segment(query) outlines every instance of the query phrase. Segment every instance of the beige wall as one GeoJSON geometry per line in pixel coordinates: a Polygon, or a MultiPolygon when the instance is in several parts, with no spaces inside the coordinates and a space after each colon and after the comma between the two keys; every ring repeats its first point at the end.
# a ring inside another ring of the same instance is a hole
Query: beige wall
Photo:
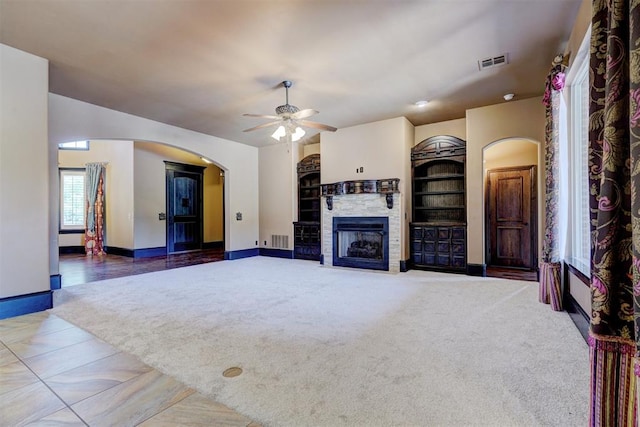
{"type": "Polygon", "coordinates": [[[134,161],[135,223],[134,232],[135,240],[133,248],[138,249],[161,247],[166,246],[166,220],[158,220],[159,213],[166,213],[166,183],[165,160],[205,167],[203,177],[203,242],[223,241],[223,206],[222,193],[223,179],[220,175],[221,169],[214,165],[206,163],[197,155],[163,144],[135,141],[134,146],[134,161]]]}
{"type": "MultiPolygon", "coordinates": [[[[576,19],[565,53],[570,53],[570,66],[579,57],[585,57],[588,61],[589,49],[589,41],[587,37],[591,22],[592,4],[591,0],[583,0],[576,19]],[[582,51],[579,50],[583,47],[582,51]]],[[[583,283],[573,273],[569,272],[568,277],[569,281],[568,285],[570,294],[588,315],[591,311],[591,297],[589,287],[583,283]]],[[[575,70],[570,67],[568,73],[567,80],[567,85],[563,93],[563,97],[566,101],[568,110],[571,108],[570,95],[570,85],[574,75],[575,70]]]]}
{"type": "Polygon", "coordinates": [[[569,63],[569,67],[574,62],[584,38],[591,24],[592,6],[592,0],[582,0],[577,16],[564,54],[570,54],[569,63]]]}
{"type": "MultiPolygon", "coordinates": [[[[172,147],[156,143],[106,140],[91,140],[89,151],[59,150],[58,163],[60,167],[84,167],[87,162],[108,162],[106,189],[107,246],[129,249],[140,249],[166,246],[166,222],[158,220],[158,213],[165,212],[166,204],[165,160],[196,165],[205,167],[203,178],[203,242],[215,242],[223,240],[223,179],[220,168],[212,164],[207,164],[197,155],[172,147]]],[[[84,244],[83,234],[60,234],[59,239],[59,246],[80,246],[84,244]]]]}
{"type": "Polygon", "coordinates": [[[49,269],[49,245],[51,240],[57,241],[57,235],[49,236],[49,174],[49,153],[47,145],[47,122],[48,62],[43,59],[0,44],[0,298],[46,291],[50,290],[49,269]]]}
{"type": "Polygon", "coordinates": [[[303,154],[303,146],[295,143],[277,143],[260,148],[259,173],[260,229],[259,247],[271,248],[271,235],[288,235],[288,248],[278,248],[293,250],[293,222],[297,220],[297,175],[296,166],[303,154]]]}
{"type": "MultiPolygon", "coordinates": [[[[467,132],[467,154],[466,175],[468,243],[467,256],[468,264],[485,264],[484,211],[484,175],[483,158],[484,148],[496,141],[514,139],[525,139],[540,143],[544,142],[544,133],[545,125],[544,108],[540,96],[523,100],[506,102],[500,104],[467,110],[466,128],[467,132]]],[[[539,212],[542,207],[543,194],[539,194],[539,212]]],[[[543,173],[539,170],[540,184],[543,173]]],[[[539,224],[539,231],[543,230],[542,224],[539,224]]]]}
{"type": "MultiPolygon", "coordinates": [[[[133,231],[134,227],[133,214],[134,205],[133,176],[133,141],[116,141],[92,140],[89,145],[90,151],[74,150],[58,150],[58,168],[83,168],[88,162],[107,162],[105,190],[106,243],[107,247],[133,248],[133,231]]],[[[58,234],[59,246],[84,246],[84,234],[58,234]]]]}
{"type": "MultiPolygon", "coordinates": [[[[532,140],[516,139],[509,139],[496,142],[484,148],[483,155],[483,186],[486,192],[486,183],[487,171],[495,169],[522,166],[536,166],[537,210],[538,220],[536,226],[538,231],[537,240],[537,253],[539,257],[541,253],[544,231],[543,225],[544,221],[544,190],[541,176],[544,172],[544,163],[542,158],[543,152],[543,144],[532,140]]],[[[487,209],[484,204],[481,209],[487,209]]]]}
{"type": "Polygon", "coordinates": [[[306,157],[312,154],[320,154],[320,143],[317,143],[313,144],[303,145],[303,151],[302,158],[306,157]]]}
{"type": "Polygon", "coordinates": [[[538,165],[538,152],[539,144],[533,141],[521,139],[509,139],[500,141],[485,148],[483,160],[484,163],[483,167],[485,172],[484,177],[486,177],[486,171],[493,169],[521,166],[538,165]]]}
{"type": "Polygon", "coordinates": [[[452,120],[424,125],[415,127],[415,140],[414,145],[415,145],[428,138],[434,136],[447,135],[456,137],[466,141],[466,118],[452,120]]]}
{"type": "Polygon", "coordinates": [[[351,180],[358,180],[399,178],[402,208],[401,217],[403,221],[401,233],[402,260],[407,260],[409,256],[408,245],[408,224],[410,220],[410,197],[407,197],[411,190],[410,150],[414,143],[415,135],[415,129],[406,118],[402,117],[340,129],[334,133],[325,132],[321,134],[320,152],[321,156],[321,183],[332,183],[351,180]],[[361,166],[363,173],[359,172],[361,166]]]}
{"type": "MultiPolygon", "coordinates": [[[[176,147],[213,160],[225,173],[224,185],[225,209],[225,250],[230,251],[254,248],[258,235],[259,220],[258,197],[258,148],[145,119],[54,94],[49,94],[49,143],[56,145],[60,142],[87,139],[120,139],[159,142],[176,147]],[[243,212],[242,220],[235,220],[235,212],[243,212]]],[[[57,246],[51,255],[57,266],[57,246]]],[[[59,203],[56,196],[51,203],[59,203]]]]}

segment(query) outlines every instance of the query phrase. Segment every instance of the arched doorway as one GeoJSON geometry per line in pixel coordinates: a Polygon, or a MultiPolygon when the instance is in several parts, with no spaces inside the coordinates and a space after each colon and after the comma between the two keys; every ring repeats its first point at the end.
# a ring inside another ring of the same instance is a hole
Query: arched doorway
{"type": "Polygon", "coordinates": [[[538,142],[532,140],[519,138],[511,138],[493,142],[483,149],[483,157],[485,221],[485,256],[488,276],[506,277],[537,281],[537,272],[539,247],[539,180],[540,146],[538,142]]]}
{"type": "MultiPolygon", "coordinates": [[[[89,141],[89,150],[58,150],[58,166],[60,170],[81,170],[86,163],[98,161],[107,163],[105,190],[105,237],[107,256],[101,259],[84,257],[83,230],[61,230],[58,236],[59,266],[63,286],[115,277],[224,259],[225,238],[224,185],[224,170],[209,159],[187,150],[155,142],[95,139],[89,141]],[[166,177],[165,172],[166,161],[198,166],[203,171],[202,190],[202,238],[197,250],[186,255],[168,256],[167,245],[166,177]]],[[[60,196],[60,212],[64,207],[64,200],[60,196]]]]}

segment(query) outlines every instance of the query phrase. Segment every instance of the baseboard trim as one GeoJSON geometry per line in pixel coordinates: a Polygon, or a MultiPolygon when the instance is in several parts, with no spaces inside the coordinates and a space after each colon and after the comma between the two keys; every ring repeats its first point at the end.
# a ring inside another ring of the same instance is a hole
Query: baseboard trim
{"type": "Polygon", "coordinates": [[[585,340],[586,341],[588,340],[589,332],[590,319],[586,312],[582,308],[573,297],[570,293],[565,296],[565,306],[568,313],[571,319],[585,340]]]}
{"type": "Polygon", "coordinates": [[[135,250],[122,248],[118,247],[108,247],[106,250],[107,254],[129,257],[133,258],[135,253],[135,250]]]}
{"type": "Polygon", "coordinates": [[[167,256],[167,250],[165,246],[161,247],[146,248],[136,249],[129,249],[109,246],[106,250],[107,254],[122,256],[133,258],[145,258],[159,256],[167,256]]]}
{"type": "Polygon", "coordinates": [[[406,272],[409,270],[410,260],[400,260],[399,264],[400,272],[406,272]]]}
{"type": "Polygon", "coordinates": [[[83,246],[62,246],[60,247],[59,248],[59,254],[84,254],[85,252],[85,247],[83,246]]]}
{"type": "Polygon", "coordinates": [[[0,319],[2,319],[38,312],[52,308],[52,291],[46,291],[42,292],[16,296],[0,299],[0,319]]]}
{"type": "Polygon", "coordinates": [[[215,241],[211,242],[206,242],[202,244],[202,249],[224,249],[224,241],[215,241]]]}
{"type": "Polygon", "coordinates": [[[232,251],[224,251],[224,260],[234,260],[239,259],[256,256],[260,256],[260,252],[259,248],[253,248],[249,249],[240,250],[232,251]]]}
{"type": "Polygon", "coordinates": [[[486,264],[467,264],[467,269],[466,274],[470,276],[485,277],[486,277],[486,264]]]}
{"type": "Polygon", "coordinates": [[[61,289],[62,277],[59,273],[54,275],[50,275],[50,289],[52,290],[56,290],[61,289]]]}
{"type": "Polygon", "coordinates": [[[259,248],[259,255],[262,256],[274,257],[279,258],[292,259],[294,258],[294,254],[292,250],[279,249],[267,248],[259,248]]]}
{"type": "Polygon", "coordinates": [[[166,245],[162,247],[149,248],[135,249],[133,251],[133,258],[143,258],[159,256],[167,256],[167,250],[166,245]]]}

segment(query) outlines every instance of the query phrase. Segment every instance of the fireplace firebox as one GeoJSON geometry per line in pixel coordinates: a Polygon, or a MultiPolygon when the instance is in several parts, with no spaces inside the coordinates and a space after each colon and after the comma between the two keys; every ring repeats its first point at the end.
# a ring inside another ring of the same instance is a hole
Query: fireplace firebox
{"type": "Polygon", "coordinates": [[[389,232],[388,217],[333,217],[333,266],[339,266],[389,271],[389,232]]]}

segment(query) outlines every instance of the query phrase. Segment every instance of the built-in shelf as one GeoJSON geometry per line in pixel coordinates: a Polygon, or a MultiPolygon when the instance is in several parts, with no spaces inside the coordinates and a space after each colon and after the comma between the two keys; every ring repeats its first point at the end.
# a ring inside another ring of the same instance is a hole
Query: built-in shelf
{"type": "Polygon", "coordinates": [[[306,157],[299,162],[297,167],[298,179],[298,221],[294,223],[294,257],[300,259],[319,260],[321,251],[320,236],[321,195],[320,184],[320,154],[313,154],[306,157]]]}
{"type": "Polygon", "coordinates": [[[466,224],[465,171],[466,142],[451,136],[436,136],[425,140],[413,147],[411,156],[412,168],[412,221],[410,225],[411,245],[411,258],[413,266],[418,268],[461,272],[466,270],[466,224]]]}

